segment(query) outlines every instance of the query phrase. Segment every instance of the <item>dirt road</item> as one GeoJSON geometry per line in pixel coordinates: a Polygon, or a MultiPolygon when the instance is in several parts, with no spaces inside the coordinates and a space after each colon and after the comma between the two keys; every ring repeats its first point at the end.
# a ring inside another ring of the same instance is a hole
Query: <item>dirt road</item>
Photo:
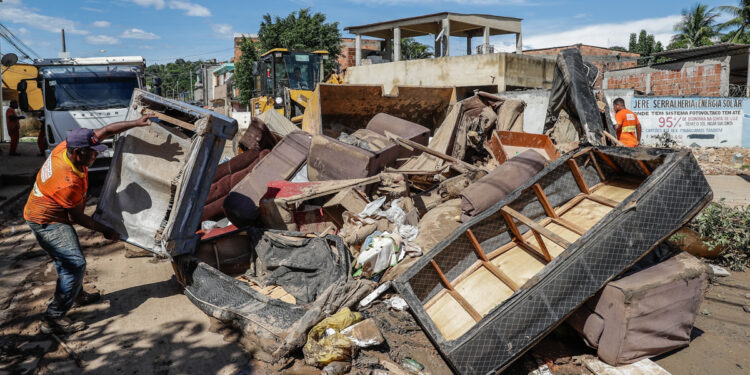
{"type": "Polygon", "coordinates": [[[93,233],[79,228],[81,243],[88,262],[85,288],[89,291],[94,285],[104,294],[101,303],[71,310],[71,318],[84,320],[89,325],[86,330],[66,338],[67,344],[82,355],[86,367],[80,369],[49,336],[38,333],[39,318],[54,290],[56,273],[45,253],[40,249],[26,226],[20,220],[5,218],[3,232],[5,236],[0,245],[0,373],[21,373],[58,374],[63,373],[110,374],[234,374],[247,365],[250,358],[236,342],[227,342],[222,334],[211,332],[209,318],[187,300],[174,278],[170,263],[165,261],[154,262],[153,258],[124,258],[125,249],[123,243],[112,243],[93,233]]]}

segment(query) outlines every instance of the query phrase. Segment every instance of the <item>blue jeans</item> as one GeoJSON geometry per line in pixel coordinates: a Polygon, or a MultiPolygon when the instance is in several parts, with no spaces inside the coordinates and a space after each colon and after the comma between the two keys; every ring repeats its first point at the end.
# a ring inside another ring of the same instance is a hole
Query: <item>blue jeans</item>
{"type": "Polygon", "coordinates": [[[39,244],[53,260],[58,276],[54,297],[44,315],[50,318],[56,318],[64,316],[71,307],[82,288],[86,262],[80,248],[78,237],[73,227],[69,224],[60,223],[46,224],[39,224],[27,221],[39,244]]]}

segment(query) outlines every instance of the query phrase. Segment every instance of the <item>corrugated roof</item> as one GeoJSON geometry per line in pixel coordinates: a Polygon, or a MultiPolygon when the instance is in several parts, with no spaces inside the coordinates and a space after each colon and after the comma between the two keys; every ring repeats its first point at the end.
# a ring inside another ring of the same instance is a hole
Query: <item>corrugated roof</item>
{"type": "Polygon", "coordinates": [[[724,53],[728,54],[732,54],[731,52],[750,49],[750,45],[746,44],[723,43],[714,45],[692,48],[688,48],[665,51],[653,54],[654,57],[662,57],[676,59],[698,58],[704,56],[720,54],[724,53]]]}

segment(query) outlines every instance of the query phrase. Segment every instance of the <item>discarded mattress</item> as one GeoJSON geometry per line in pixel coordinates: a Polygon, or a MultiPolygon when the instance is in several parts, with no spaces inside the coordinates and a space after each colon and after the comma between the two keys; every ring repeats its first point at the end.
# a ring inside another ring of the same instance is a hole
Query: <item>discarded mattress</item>
{"type": "Polygon", "coordinates": [[[488,374],[505,368],[554,328],[608,282],[681,227],[712,200],[712,191],[690,152],[661,149],[587,148],[566,154],[552,162],[527,182],[478,216],[463,224],[420,259],[393,283],[407,302],[425,331],[456,372],[463,374],[488,374]]]}
{"type": "Polygon", "coordinates": [[[682,252],[668,260],[609,283],[606,287],[571,316],[567,322],[582,335],[586,343],[594,349],[598,349],[597,354],[601,360],[613,366],[634,363],[642,359],[659,355],[689,344],[692,329],[706,285],[706,267],[701,261],[689,254],[682,252]]]}
{"type": "Polygon", "coordinates": [[[196,234],[205,200],[226,141],[234,136],[237,130],[236,120],[185,103],[163,98],[137,88],[133,94],[126,119],[131,120],[139,118],[144,110],[157,112],[160,120],[149,126],[130,129],[116,137],[112,162],[103,187],[99,204],[95,213],[96,220],[115,229],[125,241],[161,255],[176,255],[194,252],[200,238],[196,234]]]}
{"type": "Polygon", "coordinates": [[[301,131],[296,131],[286,136],[273,148],[269,154],[265,157],[233,188],[224,201],[224,212],[232,223],[240,227],[248,225],[258,217],[260,200],[266,194],[268,182],[279,180],[285,180],[294,175],[306,160],[310,146],[310,135],[301,131]]]}
{"type": "Polygon", "coordinates": [[[259,350],[254,353],[255,358],[268,362],[278,361],[305,343],[307,331],[324,317],[331,315],[343,307],[350,307],[374,289],[374,283],[366,280],[353,280],[350,274],[351,264],[349,252],[339,236],[309,237],[297,232],[265,231],[250,229],[249,234],[259,259],[244,276],[245,281],[228,276],[203,262],[182,258],[177,266],[186,281],[185,293],[192,302],[208,315],[223,321],[230,322],[242,330],[243,334],[259,350]]]}
{"type": "Polygon", "coordinates": [[[587,73],[592,69],[596,69],[590,64],[584,63],[580,51],[571,48],[561,51],[557,58],[543,132],[550,135],[557,144],[577,141],[582,138],[590,145],[601,145],[605,125],[602,120],[592,88],[593,84],[587,73]],[[562,111],[567,114],[575,127],[578,134],[575,138],[572,134],[565,134],[563,139],[551,133],[562,111]]]}

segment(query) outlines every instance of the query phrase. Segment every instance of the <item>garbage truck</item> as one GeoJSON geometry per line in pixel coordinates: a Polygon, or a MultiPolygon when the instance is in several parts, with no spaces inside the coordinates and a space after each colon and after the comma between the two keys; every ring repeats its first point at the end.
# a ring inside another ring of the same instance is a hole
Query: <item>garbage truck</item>
{"type": "MultiPolygon", "coordinates": [[[[33,61],[39,72],[36,83],[41,89],[44,100],[44,126],[48,146],[47,155],[56,146],[66,138],[68,133],[77,128],[97,129],[111,123],[124,120],[134,89],[144,87],[145,58],[138,56],[124,56],[118,57],[65,58],[41,59],[33,61]]],[[[90,171],[104,170],[108,168],[113,154],[110,141],[103,141],[111,148],[100,154],[90,171]]],[[[27,85],[19,84],[19,95],[24,96],[27,85]]],[[[24,100],[20,100],[21,109],[27,111],[23,108],[24,100]]]]}

